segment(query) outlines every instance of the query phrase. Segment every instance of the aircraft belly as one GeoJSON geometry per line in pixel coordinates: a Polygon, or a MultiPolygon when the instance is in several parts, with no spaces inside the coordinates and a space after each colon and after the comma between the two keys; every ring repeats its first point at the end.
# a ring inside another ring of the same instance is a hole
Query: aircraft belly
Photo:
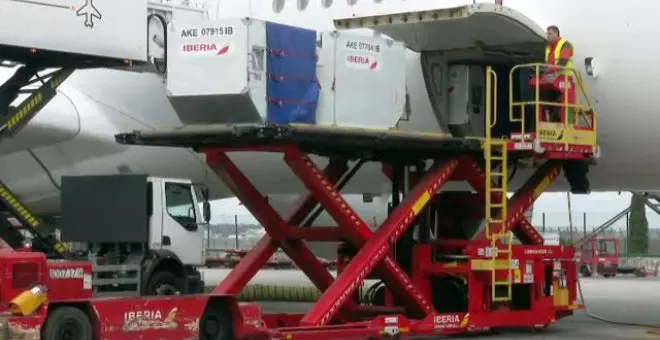
{"type": "Polygon", "coordinates": [[[51,211],[59,209],[59,189],[49,176],[37,159],[33,157],[30,153],[24,151],[14,153],[0,157],[0,178],[29,208],[36,207],[45,211],[51,211]]]}

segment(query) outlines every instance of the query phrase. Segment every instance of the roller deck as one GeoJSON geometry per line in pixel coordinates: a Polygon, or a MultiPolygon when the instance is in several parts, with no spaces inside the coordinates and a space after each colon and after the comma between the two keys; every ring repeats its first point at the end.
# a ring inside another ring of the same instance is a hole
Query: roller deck
{"type": "Polygon", "coordinates": [[[481,143],[479,139],[456,138],[444,133],[418,133],[379,129],[343,128],[327,127],[305,124],[271,125],[248,125],[242,126],[217,124],[204,126],[188,126],[150,131],[140,131],[116,135],[116,141],[122,144],[179,147],[189,147],[201,151],[207,148],[239,149],[253,148],[275,149],[282,146],[295,145],[307,153],[326,157],[367,158],[371,160],[379,160],[400,158],[418,159],[435,155],[449,155],[461,153],[481,153],[481,143]]]}

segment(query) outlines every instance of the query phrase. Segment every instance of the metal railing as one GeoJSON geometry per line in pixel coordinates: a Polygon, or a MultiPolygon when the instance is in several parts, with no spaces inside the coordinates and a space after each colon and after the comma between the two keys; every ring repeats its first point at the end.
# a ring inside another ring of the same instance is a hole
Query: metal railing
{"type": "Polygon", "coordinates": [[[597,125],[597,114],[580,73],[577,69],[562,66],[539,63],[515,65],[509,72],[509,121],[520,123],[522,136],[531,131],[527,131],[527,110],[533,106],[535,123],[535,134],[539,139],[539,128],[542,123],[559,125],[563,128],[569,127],[580,130],[591,130],[596,131],[597,125]],[[536,84],[534,88],[534,98],[530,101],[515,101],[514,96],[514,78],[527,70],[533,71],[530,79],[536,79],[536,84]],[[561,101],[557,102],[542,100],[540,84],[542,80],[550,82],[556,81],[557,77],[565,78],[557,84],[561,90],[573,86],[573,91],[562,91],[561,101]],[[560,122],[551,122],[539,120],[541,108],[556,108],[560,110],[560,122]],[[519,108],[519,116],[516,115],[516,108],[519,108]]]}

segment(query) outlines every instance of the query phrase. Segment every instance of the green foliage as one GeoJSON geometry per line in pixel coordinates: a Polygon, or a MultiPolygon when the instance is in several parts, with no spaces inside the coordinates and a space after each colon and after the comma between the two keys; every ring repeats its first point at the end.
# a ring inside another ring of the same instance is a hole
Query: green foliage
{"type": "Polygon", "coordinates": [[[649,249],[649,240],[648,221],[646,215],[646,211],[645,198],[641,195],[637,194],[633,194],[631,200],[631,208],[629,221],[630,225],[629,224],[628,246],[627,253],[632,253],[647,254],[649,249]]]}

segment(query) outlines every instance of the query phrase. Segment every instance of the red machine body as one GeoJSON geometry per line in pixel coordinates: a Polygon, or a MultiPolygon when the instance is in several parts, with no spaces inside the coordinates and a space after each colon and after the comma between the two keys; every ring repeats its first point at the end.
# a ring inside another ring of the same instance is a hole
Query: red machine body
{"type": "Polygon", "coordinates": [[[0,295],[2,310],[7,310],[8,302],[37,283],[42,284],[48,288],[48,300],[55,301],[78,299],[87,299],[92,297],[91,281],[92,277],[92,268],[90,262],[80,261],[48,261],[43,253],[37,252],[30,252],[3,250],[0,253],[0,270],[3,274],[0,283],[0,295]]]}
{"type": "MultiPolygon", "coordinates": [[[[476,332],[497,328],[515,327],[544,328],[578,309],[576,287],[577,273],[574,248],[562,246],[541,246],[542,238],[522,215],[532,203],[535,193],[559,174],[560,163],[549,162],[538,170],[544,174],[535,176],[510,200],[507,224],[524,244],[512,246],[510,265],[505,254],[492,254],[492,246],[483,235],[473,240],[460,239],[461,226],[449,221],[449,202],[476,202],[483,193],[484,175],[471,156],[462,156],[439,163],[424,174],[411,174],[415,184],[410,192],[380,228],[373,232],[336,193],[334,185],[349,169],[346,162],[331,162],[324,172],[316,167],[307,156],[293,145],[270,149],[284,153],[285,161],[310,190],[281,219],[236,167],[223,150],[206,149],[209,164],[229,183],[235,183],[236,194],[269,232],[241,261],[211,295],[128,298],[92,298],[79,274],[82,267],[84,276],[91,274],[91,266],[83,262],[47,262],[43,254],[7,251],[0,253],[0,266],[5,274],[3,284],[7,285],[23,275],[12,269],[29,264],[36,269],[34,278],[43,283],[56,295],[49,295],[49,301],[32,316],[13,315],[6,318],[11,333],[42,333],[48,330],[47,319],[55,318],[53,313],[71,313],[71,308],[84,311],[97,339],[133,339],[137,337],[178,339],[266,339],[276,337],[292,337],[296,339],[357,339],[390,335],[408,336],[476,332]],[[250,279],[270,258],[277,246],[281,247],[324,294],[305,314],[264,314],[258,304],[240,304],[234,299],[250,279]],[[429,240],[411,247],[409,262],[390,248],[428,205],[426,223],[437,231],[438,241],[429,240]],[[335,281],[320,261],[299,240],[330,241],[345,240],[341,249],[352,249],[352,256],[345,253],[335,281]],[[304,228],[296,226],[311,212],[318,201],[340,223],[335,227],[304,228]],[[357,299],[356,292],[367,276],[376,276],[384,281],[383,300],[365,303],[357,299]],[[478,194],[429,195],[450,180],[463,180],[473,185],[478,194]],[[491,290],[494,280],[506,279],[510,274],[512,278],[512,300],[501,304],[492,300],[491,290]],[[448,289],[444,278],[453,278],[450,283],[463,282],[457,290],[448,289]],[[66,279],[51,279],[50,270],[60,270],[58,276],[66,279]],[[212,329],[215,335],[203,335],[212,329]],[[216,332],[227,332],[224,338],[216,332]],[[210,322],[224,326],[209,326],[210,322]],[[495,264],[504,261],[505,267],[495,264]]],[[[26,283],[19,287],[2,290],[3,303],[26,289],[26,283]]],[[[461,216],[479,216],[478,209],[464,209],[461,216]]]]}

